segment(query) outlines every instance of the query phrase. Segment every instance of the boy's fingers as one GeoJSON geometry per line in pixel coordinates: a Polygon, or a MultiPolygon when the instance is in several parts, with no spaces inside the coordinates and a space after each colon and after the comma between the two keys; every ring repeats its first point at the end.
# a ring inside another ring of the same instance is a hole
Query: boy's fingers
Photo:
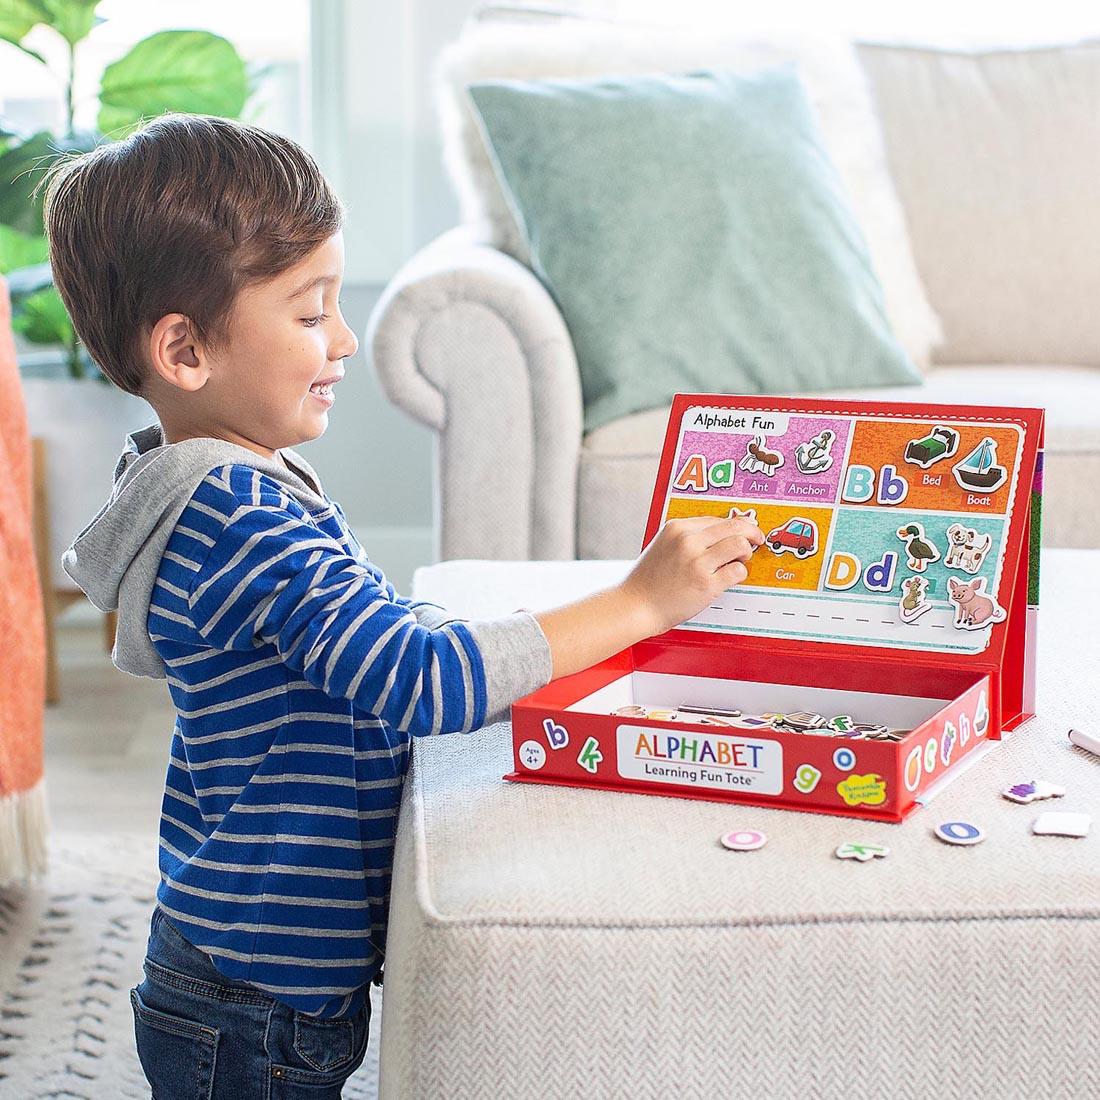
{"type": "Polygon", "coordinates": [[[720,579],[726,588],[731,587],[744,581],[748,574],[748,567],[742,560],[735,560],[715,571],[715,577],[720,579]]]}
{"type": "Polygon", "coordinates": [[[750,520],[743,517],[724,517],[713,521],[705,531],[711,546],[734,534],[745,538],[756,548],[764,543],[764,535],[761,529],[750,520]]]}
{"type": "Polygon", "coordinates": [[[684,539],[694,537],[706,527],[711,517],[698,516],[667,520],[657,534],[659,536],[663,535],[666,540],[684,539]]]}
{"type": "Polygon", "coordinates": [[[736,534],[723,539],[707,548],[701,560],[705,562],[710,571],[716,571],[726,565],[735,561],[746,563],[751,560],[755,547],[743,534],[736,534]]]}

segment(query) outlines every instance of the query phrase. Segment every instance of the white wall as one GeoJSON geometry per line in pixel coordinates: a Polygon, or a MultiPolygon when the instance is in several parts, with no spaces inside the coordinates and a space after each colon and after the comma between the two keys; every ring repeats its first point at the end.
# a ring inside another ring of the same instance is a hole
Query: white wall
{"type": "Polygon", "coordinates": [[[421,246],[457,222],[457,207],[442,170],[432,88],[434,61],[440,49],[458,34],[474,0],[316,0],[314,14],[315,152],[348,208],[344,314],[360,336],[360,350],[341,385],[326,435],[301,449],[319,471],[330,494],[341,503],[367,551],[399,587],[405,588],[414,568],[430,561],[432,541],[432,434],[390,405],[382,394],[366,359],[365,327],[382,288],[400,265],[421,246]]]}

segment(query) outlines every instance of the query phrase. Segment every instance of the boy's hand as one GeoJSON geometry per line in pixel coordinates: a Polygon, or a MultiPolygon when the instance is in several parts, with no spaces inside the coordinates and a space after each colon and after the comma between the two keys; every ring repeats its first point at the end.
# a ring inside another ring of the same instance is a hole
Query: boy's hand
{"type": "Polygon", "coordinates": [[[593,594],[567,606],[537,613],[536,617],[549,644],[555,678],[582,670],[641,640],[663,632],[694,616],[721,592],[745,579],[750,555],[765,541],[762,530],[746,518],[694,517],[668,521],[640,557],[627,578],[619,584],[593,594]]]}
{"type": "Polygon", "coordinates": [[[752,554],[764,541],[764,534],[757,525],[742,517],[722,518],[706,516],[669,520],[663,525],[622,584],[623,591],[643,610],[643,621],[653,624],[650,634],[659,634],[693,617],[722,592],[745,579],[752,554]]]}

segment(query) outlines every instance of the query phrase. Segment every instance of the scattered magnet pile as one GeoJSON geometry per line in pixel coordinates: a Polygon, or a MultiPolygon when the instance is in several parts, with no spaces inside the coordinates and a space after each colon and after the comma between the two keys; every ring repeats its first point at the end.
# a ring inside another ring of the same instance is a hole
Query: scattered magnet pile
{"type": "MultiPolygon", "coordinates": [[[[1092,817],[1086,813],[1062,812],[1044,812],[1032,822],[1032,834],[1082,838],[1088,835],[1092,817]]],[[[1064,787],[1041,779],[1031,779],[1013,785],[1001,791],[1002,798],[1025,806],[1035,801],[1063,797],[1067,791],[1064,787]]],[[[932,834],[945,843],[956,846],[974,846],[985,840],[988,835],[982,827],[970,821],[948,820],[935,825],[932,834]]],[[[885,858],[891,850],[886,846],[866,843],[846,842],[836,848],[834,854],[839,859],[869,862],[876,858],[885,858]]],[[[726,849],[742,851],[756,850],[764,846],[768,838],[762,831],[751,829],[739,829],[722,835],[720,842],[726,849]]],[[[1100,739],[1071,729],[1068,736],[1074,744],[1100,756],[1100,739]]],[[[798,724],[800,719],[822,716],[804,714],[785,716],[798,724]]],[[[816,726],[798,732],[816,732],[816,726]]]]}
{"type": "Polygon", "coordinates": [[[801,733],[817,736],[897,742],[902,741],[910,731],[906,729],[892,729],[880,723],[857,722],[849,715],[838,715],[828,719],[823,715],[808,711],[747,713],[734,709],[726,709],[683,704],[675,708],[655,708],[632,703],[617,708],[610,713],[614,716],[667,722],[680,721],[703,725],[755,730],[772,729],[782,732],[801,733]]]}

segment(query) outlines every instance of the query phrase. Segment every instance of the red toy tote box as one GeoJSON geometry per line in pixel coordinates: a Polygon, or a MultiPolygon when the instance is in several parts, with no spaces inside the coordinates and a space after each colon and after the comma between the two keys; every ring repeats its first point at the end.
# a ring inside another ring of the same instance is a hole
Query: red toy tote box
{"type": "Polygon", "coordinates": [[[512,709],[515,769],[506,779],[683,796],[899,822],[965,765],[1033,713],[1043,412],[1029,409],[679,394],[672,407],[646,532],[646,544],[667,518],[746,513],[765,531],[766,543],[752,557],[748,578],[687,623],[519,700],[512,709]]]}

